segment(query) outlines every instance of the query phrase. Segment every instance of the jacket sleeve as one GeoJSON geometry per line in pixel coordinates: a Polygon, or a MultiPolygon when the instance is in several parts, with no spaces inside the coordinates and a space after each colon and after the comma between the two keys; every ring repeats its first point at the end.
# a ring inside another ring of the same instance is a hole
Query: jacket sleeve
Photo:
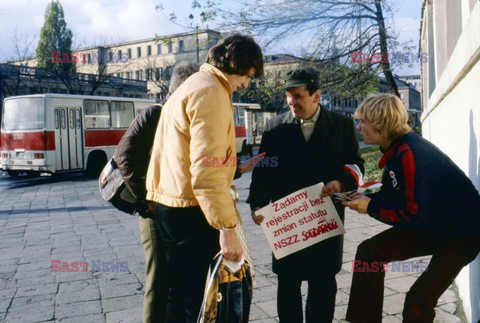
{"type": "MultiPolygon", "coordinates": [[[[249,201],[251,210],[252,210],[258,207],[263,207],[269,204],[271,200],[271,194],[270,196],[271,188],[272,168],[270,167],[254,167],[252,174],[252,178],[249,193],[249,201]]],[[[270,147],[270,141],[271,131],[265,131],[263,133],[259,150],[259,153],[266,152],[267,154],[267,158],[273,157],[268,155],[271,154],[269,147],[270,147]]]]}
{"type": "Polygon", "coordinates": [[[115,152],[115,160],[124,180],[125,184],[129,190],[138,201],[144,201],[146,196],[145,180],[150,158],[150,152],[153,142],[154,137],[160,114],[160,106],[154,106],[146,109],[136,117],[119,143],[115,152]]]}
{"type": "Polygon", "coordinates": [[[345,191],[349,191],[358,187],[362,182],[364,170],[364,160],[360,157],[358,141],[357,137],[355,133],[353,121],[349,119],[346,122],[344,128],[343,142],[341,143],[342,151],[342,167],[338,179],[342,185],[345,191]]]}
{"type": "MultiPolygon", "coordinates": [[[[379,192],[370,196],[371,200],[367,211],[369,215],[385,223],[392,224],[397,224],[409,222],[415,222],[420,220],[419,211],[422,205],[428,205],[428,200],[430,196],[429,180],[424,176],[417,176],[417,171],[413,153],[408,145],[404,144],[398,148],[396,159],[397,157],[401,164],[401,175],[398,170],[395,175],[398,181],[402,177],[403,187],[402,198],[398,199],[393,198],[386,193],[383,186],[379,192]]],[[[392,185],[389,183],[384,181],[384,185],[392,185]]],[[[384,173],[384,177],[389,175],[384,173]]]]}
{"type": "Polygon", "coordinates": [[[218,229],[236,225],[237,220],[230,189],[232,182],[232,173],[230,167],[236,167],[236,154],[235,147],[230,146],[229,127],[233,127],[233,113],[230,99],[223,89],[208,87],[192,94],[187,103],[186,110],[190,124],[190,170],[192,178],[192,188],[198,202],[210,225],[218,229]],[[210,162],[205,163],[206,159],[210,162]]]}

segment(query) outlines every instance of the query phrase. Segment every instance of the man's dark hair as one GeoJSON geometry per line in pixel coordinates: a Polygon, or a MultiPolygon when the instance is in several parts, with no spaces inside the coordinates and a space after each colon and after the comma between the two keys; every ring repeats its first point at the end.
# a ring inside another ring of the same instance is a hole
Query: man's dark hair
{"type": "Polygon", "coordinates": [[[308,83],[305,87],[307,91],[308,91],[310,96],[311,96],[317,91],[321,89],[319,84],[317,83],[308,83]]]}
{"type": "Polygon", "coordinates": [[[255,68],[255,73],[253,77],[259,77],[263,75],[263,58],[260,46],[256,43],[252,37],[246,35],[236,34],[231,34],[210,49],[206,61],[223,72],[230,74],[247,75],[251,68],[255,68]]]}

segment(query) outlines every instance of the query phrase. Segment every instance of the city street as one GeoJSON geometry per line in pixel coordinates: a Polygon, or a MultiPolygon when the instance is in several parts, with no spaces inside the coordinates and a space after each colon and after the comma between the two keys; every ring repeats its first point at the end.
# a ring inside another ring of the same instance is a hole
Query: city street
{"type": "MultiPolygon", "coordinates": [[[[96,179],[87,179],[79,173],[54,178],[48,177],[33,178],[21,177],[15,179],[0,175],[0,321],[15,322],[59,321],[64,322],[142,322],[144,264],[143,251],[139,237],[138,219],[118,211],[103,201],[98,192],[96,179]],[[52,261],[59,265],[52,268],[52,261]],[[100,269],[96,273],[91,269],[100,269]]],[[[240,192],[239,208],[244,218],[245,227],[256,270],[256,284],[250,318],[252,322],[277,322],[276,311],[276,277],[271,271],[271,253],[261,228],[251,222],[248,206],[245,202],[250,182],[250,173],[235,182],[240,192]]],[[[337,276],[338,289],[335,315],[336,321],[342,322],[345,316],[352,274],[352,264],[357,244],[388,227],[370,218],[347,211],[343,270],[337,276]]],[[[384,309],[384,322],[401,322],[402,307],[405,294],[418,276],[418,272],[397,272],[386,274],[384,309]]],[[[435,322],[464,322],[463,310],[453,285],[442,296],[436,309],[437,315],[435,322]]],[[[428,263],[428,258],[414,258],[415,262],[428,263]]]]}

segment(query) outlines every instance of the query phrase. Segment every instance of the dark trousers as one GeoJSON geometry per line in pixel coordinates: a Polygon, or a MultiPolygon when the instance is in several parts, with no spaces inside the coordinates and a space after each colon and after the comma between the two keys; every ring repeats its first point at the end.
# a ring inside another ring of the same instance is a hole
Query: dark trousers
{"type": "Polygon", "coordinates": [[[200,207],[178,208],[172,208],[157,203],[156,221],[165,246],[169,283],[169,292],[166,322],[176,323],[191,322],[196,322],[202,302],[208,268],[215,255],[220,251],[219,240],[219,232],[209,225],[200,207]]]}
{"type": "MultiPolygon", "coordinates": [[[[375,262],[390,262],[396,260],[400,261],[419,256],[432,255],[428,267],[415,282],[406,295],[403,312],[403,322],[433,322],[435,314],[434,310],[439,298],[450,285],[463,267],[475,259],[480,249],[480,236],[458,237],[453,238],[440,235],[431,235],[419,229],[405,228],[391,228],[361,243],[358,248],[355,259],[361,264],[375,262]]],[[[381,270],[368,272],[355,271],[353,276],[348,307],[346,317],[346,321],[355,322],[381,323],[382,319],[384,284],[385,273],[381,270]]]]}
{"type": "MultiPolygon", "coordinates": [[[[334,274],[330,274],[326,276],[319,274],[318,278],[307,280],[308,284],[308,290],[305,314],[307,323],[328,323],[332,322],[334,315],[335,303],[335,299],[337,288],[334,274]]],[[[303,322],[301,287],[302,280],[291,277],[296,274],[292,271],[291,275],[284,274],[278,275],[277,307],[280,323],[299,323],[303,322]]]]}

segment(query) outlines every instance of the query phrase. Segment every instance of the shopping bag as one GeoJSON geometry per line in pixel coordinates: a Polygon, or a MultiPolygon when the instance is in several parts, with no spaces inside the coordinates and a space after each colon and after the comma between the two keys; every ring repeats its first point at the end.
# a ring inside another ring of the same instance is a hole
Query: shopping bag
{"type": "Polygon", "coordinates": [[[244,261],[239,270],[234,273],[228,267],[223,259],[223,255],[219,254],[214,259],[210,265],[207,280],[203,301],[197,323],[247,323],[249,318],[250,306],[252,298],[252,277],[248,263],[244,261]]]}
{"type": "Polygon", "coordinates": [[[112,204],[116,208],[121,211],[129,214],[133,214],[136,212],[137,204],[137,200],[129,191],[125,184],[120,171],[117,166],[113,158],[108,161],[108,162],[102,171],[99,177],[99,191],[104,200],[112,204]]]}

